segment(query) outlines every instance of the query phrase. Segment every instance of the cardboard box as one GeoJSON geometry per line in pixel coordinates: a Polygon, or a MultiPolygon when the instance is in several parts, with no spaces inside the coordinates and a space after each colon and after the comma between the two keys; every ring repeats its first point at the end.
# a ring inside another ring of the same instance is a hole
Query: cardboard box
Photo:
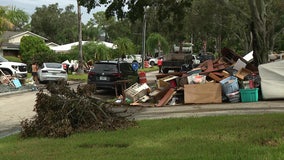
{"type": "Polygon", "coordinates": [[[240,79],[243,80],[244,80],[244,77],[252,73],[253,72],[245,68],[240,69],[238,72],[237,72],[235,76],[240,79]]]}
{"type": "Polygon", "coordinates": [[[221,84],[219,83],[206,83],[204,84],[192,84],[184,85],[184,103],[187,104],[194,104],[215,103],[222,103],[222,91],[221,84]]]}

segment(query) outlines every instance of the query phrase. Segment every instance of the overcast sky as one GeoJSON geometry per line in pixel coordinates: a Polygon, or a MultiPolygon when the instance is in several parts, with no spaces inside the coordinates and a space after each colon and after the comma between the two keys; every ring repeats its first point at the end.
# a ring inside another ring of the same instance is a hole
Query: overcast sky
{"type": "MultiPolygon", "coordinates": [[[[13,6],[26,12],[31,16],[35,11],[35,8],[38,7],[42,7],[42,5],[44,5],[48,6],[49,4],[53,4],[58,3],[59,8],[66,9],[64,8],[70,4],[72,4],[74,5],[74,9],[77,10],[77,1],[75,0],[0,0],[0,5],[3,6],[13,6]]],[[[95,10],[93,9],[88,15],[86,8],[82,7],[81,6],[82,18],[82,22],[86,24],[87,21],[91,18],[92,18],[92,14],[96,12],[97,11],[101,11],[106,9],[104,8],[96,8],[95,10]]]]}

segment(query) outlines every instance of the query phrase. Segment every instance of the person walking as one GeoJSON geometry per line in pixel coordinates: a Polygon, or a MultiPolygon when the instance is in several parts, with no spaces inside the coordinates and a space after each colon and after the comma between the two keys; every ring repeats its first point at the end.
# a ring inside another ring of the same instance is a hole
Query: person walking
{"type": "Polygon", "coordinates": [[[159,73],[162,73],[162,67],[163,59],[160,57],[157,62],[157,64],[159,68],[159,73]]]}
{"type": "Polygon", "coordinates": [[[32,65],[32,72],[33,80],[35,81],[35,85],[36,84],[40,83],[38,81],[38,72],[37,74],[38,69],[38,65],[35,61],[32,65]]]}

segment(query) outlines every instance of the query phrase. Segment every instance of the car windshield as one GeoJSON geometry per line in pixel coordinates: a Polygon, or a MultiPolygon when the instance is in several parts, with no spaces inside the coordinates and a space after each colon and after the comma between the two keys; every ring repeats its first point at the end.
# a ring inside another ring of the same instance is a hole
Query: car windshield
{"type": "Polygon", "coordinates": [[[59,63],[45,63],[45,66],[48,68],[60,68],[63,66],[59,63]]]}
{"type": "Polygon", "coordinates": [[[106,63],[108,64],[104,63],[105,64],[101,63],[96,63],[95,65],[94,63],[94,68],[96,72],[118,72],[118,70],[116,64],[114,64],[106,63]]]}
{"type": "Polygon", "coordinates": [[[8,60],[1,56],[0,57],[0,62],[8,62],[8,60]]]}

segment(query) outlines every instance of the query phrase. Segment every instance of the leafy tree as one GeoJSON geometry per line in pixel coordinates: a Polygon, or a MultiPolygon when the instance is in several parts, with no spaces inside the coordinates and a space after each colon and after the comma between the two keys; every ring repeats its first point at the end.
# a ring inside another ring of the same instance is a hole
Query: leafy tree
{"type": "Polygon", "coordinates": [[[133,39],[133,35],[134,37],[132,30],[131,31],[132,27],[132,26],[130,22],[128,21],[130,20],[124,19],[126,20],[116,21],[116,22],[112,24],[106,29],[108,34],[107,35],[108,40],[107,38],[107,40],[111,42],[115,40],[120,38],[121,37],[126,37],[132,41],[133,39]]]}
{"type": "Polygon", "coordinates": [[[67,43],[74,42],[78,41],[78,25],[77,27],[78,22],[77,15],[74,10],[74,6],[72,5],[70,5],[65,8],[65,10],[60,15],[59,19],[60,25],[61,26],[57,28],[58,35],[56,37],[56,42],[61,44],[62,43],[67,43]]]}
{"type": "Polygon", "coordinates": [[[118,55],[116,56],[124,56],[128,54],[132,54],[136,53],[135,46],[129,38],[118,38],[118,39],[114,41],[114,44],[117,46],[116,51],[118,55]]]}
{"type": "Polygon", "coordinates": [[[144,13],[148,11],[144,9],[147,6],[155,11],[157,16],[156,21],[157,23],[157,20],[161,22],[165,20],[171,20],[172,24],[168,29],[169,33],[173,33],[172,36],[180,41],[184,41],[184,36],[182,32],[183,26],[183,22],[186,12],[187,14],[188,9],[191,5],[191,0],[181,0],[177,1],[169,0],[132,0],[118,1],[96,0],[91,1],[83,0],[78,0],[82,6],[86,6],[89,12],[91,9],[101,5],[106,5],[108,6],[105,12],[107,18],[115,16],[120,20],[127,18],[133,23],[139,19],[142,21],[144,13]],[[128,6],[128,10],[125,10],[126,6],[128,6]]]}
{"type": "Polygon", "coordinates": [[[88,41],[97,40],[99,39],[101,34],[102,34],[102,31],[97,27],[96,26],[95,22],[94,24],[92,19],[91,18],[90,22],[89,20],[85,26],[83,23],[82,28],[82,36],[84,40],[88,41]]]}
{"type": "Polygon", "coordinates": [[[156,33],[152,33],[147,39],[146,44],[148,51],[153,55],[151,56],[158,57],[154,54],[156,54],[156,50],[158,50],[158,55],[163,51],[164,53],[168,53],[169,51],[169,47],[168,43],[165,38],[160,35],[161,34],[156,33]]]}
{"type": "Polygon", "coordinates": [[[246,24],[252,39],[252,48],[253,46],[255,65],[257,66],[262,63],[266,63],[268,59],[268,55],[272,49],[274,51],[274,42],[277,38],[284,31],[283,22],[283,7],[284,2],[280,0],[271,1],[259,0],[251,0],[246,3],[249,7],[249,12],[244,11],[244,5],[241,7],[235,7],[237,1],[227,1],[227,0],[223,2],[229,8],[234,9],[235,13],[239,13],[243,19],[245,19],[246,24]]]}
{"type": "Polygon", "coordinates": [[[77,34],[78,28],[77,24],[78,20],[77,18],[77,14],[73,11],[74,7],[73,5],[70,5],[65,8],[65,12],[62,8],[58,8],[58,3],[54,4],[52,4],[48,6],[44,5],[41,7],[37,7],[35,12],[32,16],[31,27],[32,32],[36,33],[49,39],[49,41],[55,42],[60,44],[69,43],[76,41],[78,36],[77,34]]]}
{"type": "Polygon", "coordinates": [[[107,48],[104,44],[98,44],[97,42],[96,47],[94,51],[94,59],[95,61],[102,60],[110,60],[112,57],[111,52],[112,54],[111,49],[107,48]]]}
{"type": "Polygon", "coordinates": [[[20,48],[21,58],[23,62],[29,65],[30,65],[34,62],[32,61],[36,61],[39,63],[45,62],[48,60],[52,60],[53,62],[53,59],[49,58],[52,56],[50,56],[53,52],[46,46],[45,42],[41,39],[37,37],[33,36],[25,36],[21,39],[20,48]]]}
{"type": "Polygon", "coordinates": [[[0,34],[4,31],[8,29],[12,29],[14,26],[14,25],[9,19],[7,14],[8,10],[8,7],[6,7],[0,6],[0,34]]]}
{"type": "MultiPolygon", "coordinates": [[[[280,15],[283,15],[283,11],[281,12],[277,11],[278,13],[279,14],[274,14],[276,13],[272,11],[277,8],[278,4],[282,4],[282,7],[284,2],[282,1],[268,1],[268,2],[264,0],[253,0],[249,1],[249,3],[251,11],[252,25],[251,29],[253,36],[253,45],[254,57],[256,61],[256,65],[260,64],[265,63],[268,61],[268,57],[269,51],[273,48],[275,37],[276,37],[280,34],[278,33],[283,33],[284,29],[283,24],[282,22],[282,27],[279,26],[279,24],[278,20],[280,15]],[[278,30],[276,33],[276,29],[278,30]],[[275,27],[277,26],[278,28],[275,27]]],[[[283,22],[283,16],[281,20],[283,22]]]]}
{"type": "Polygon", "coordinates": [[[26,27],[28,25],[29,19],[30,18],[28,14],[22,10],[18,9],[14,7],[11,7],[10,11],[9,9],[7,13],[7,17],[14,25],[13,30],[19,31],[17,30],[19,30],[23,31],[26,27]]]}
{"type": "MultiPolygon", "coordinates": [[[[104,60],[108,60],[112,58],[112,49],[107,48],[105,45],[97,42],[88,42],[82,46],[83,54],[84,52],[84,57],[83,57],[85,62],[89,61],[89,60],[93,61],[104,60]]],[[[70,60],[73,59],[77,59],[78,55],[78,46],[77,46],[73,48],[72,48],[69,54],[70,56],[70,60]]]]}

